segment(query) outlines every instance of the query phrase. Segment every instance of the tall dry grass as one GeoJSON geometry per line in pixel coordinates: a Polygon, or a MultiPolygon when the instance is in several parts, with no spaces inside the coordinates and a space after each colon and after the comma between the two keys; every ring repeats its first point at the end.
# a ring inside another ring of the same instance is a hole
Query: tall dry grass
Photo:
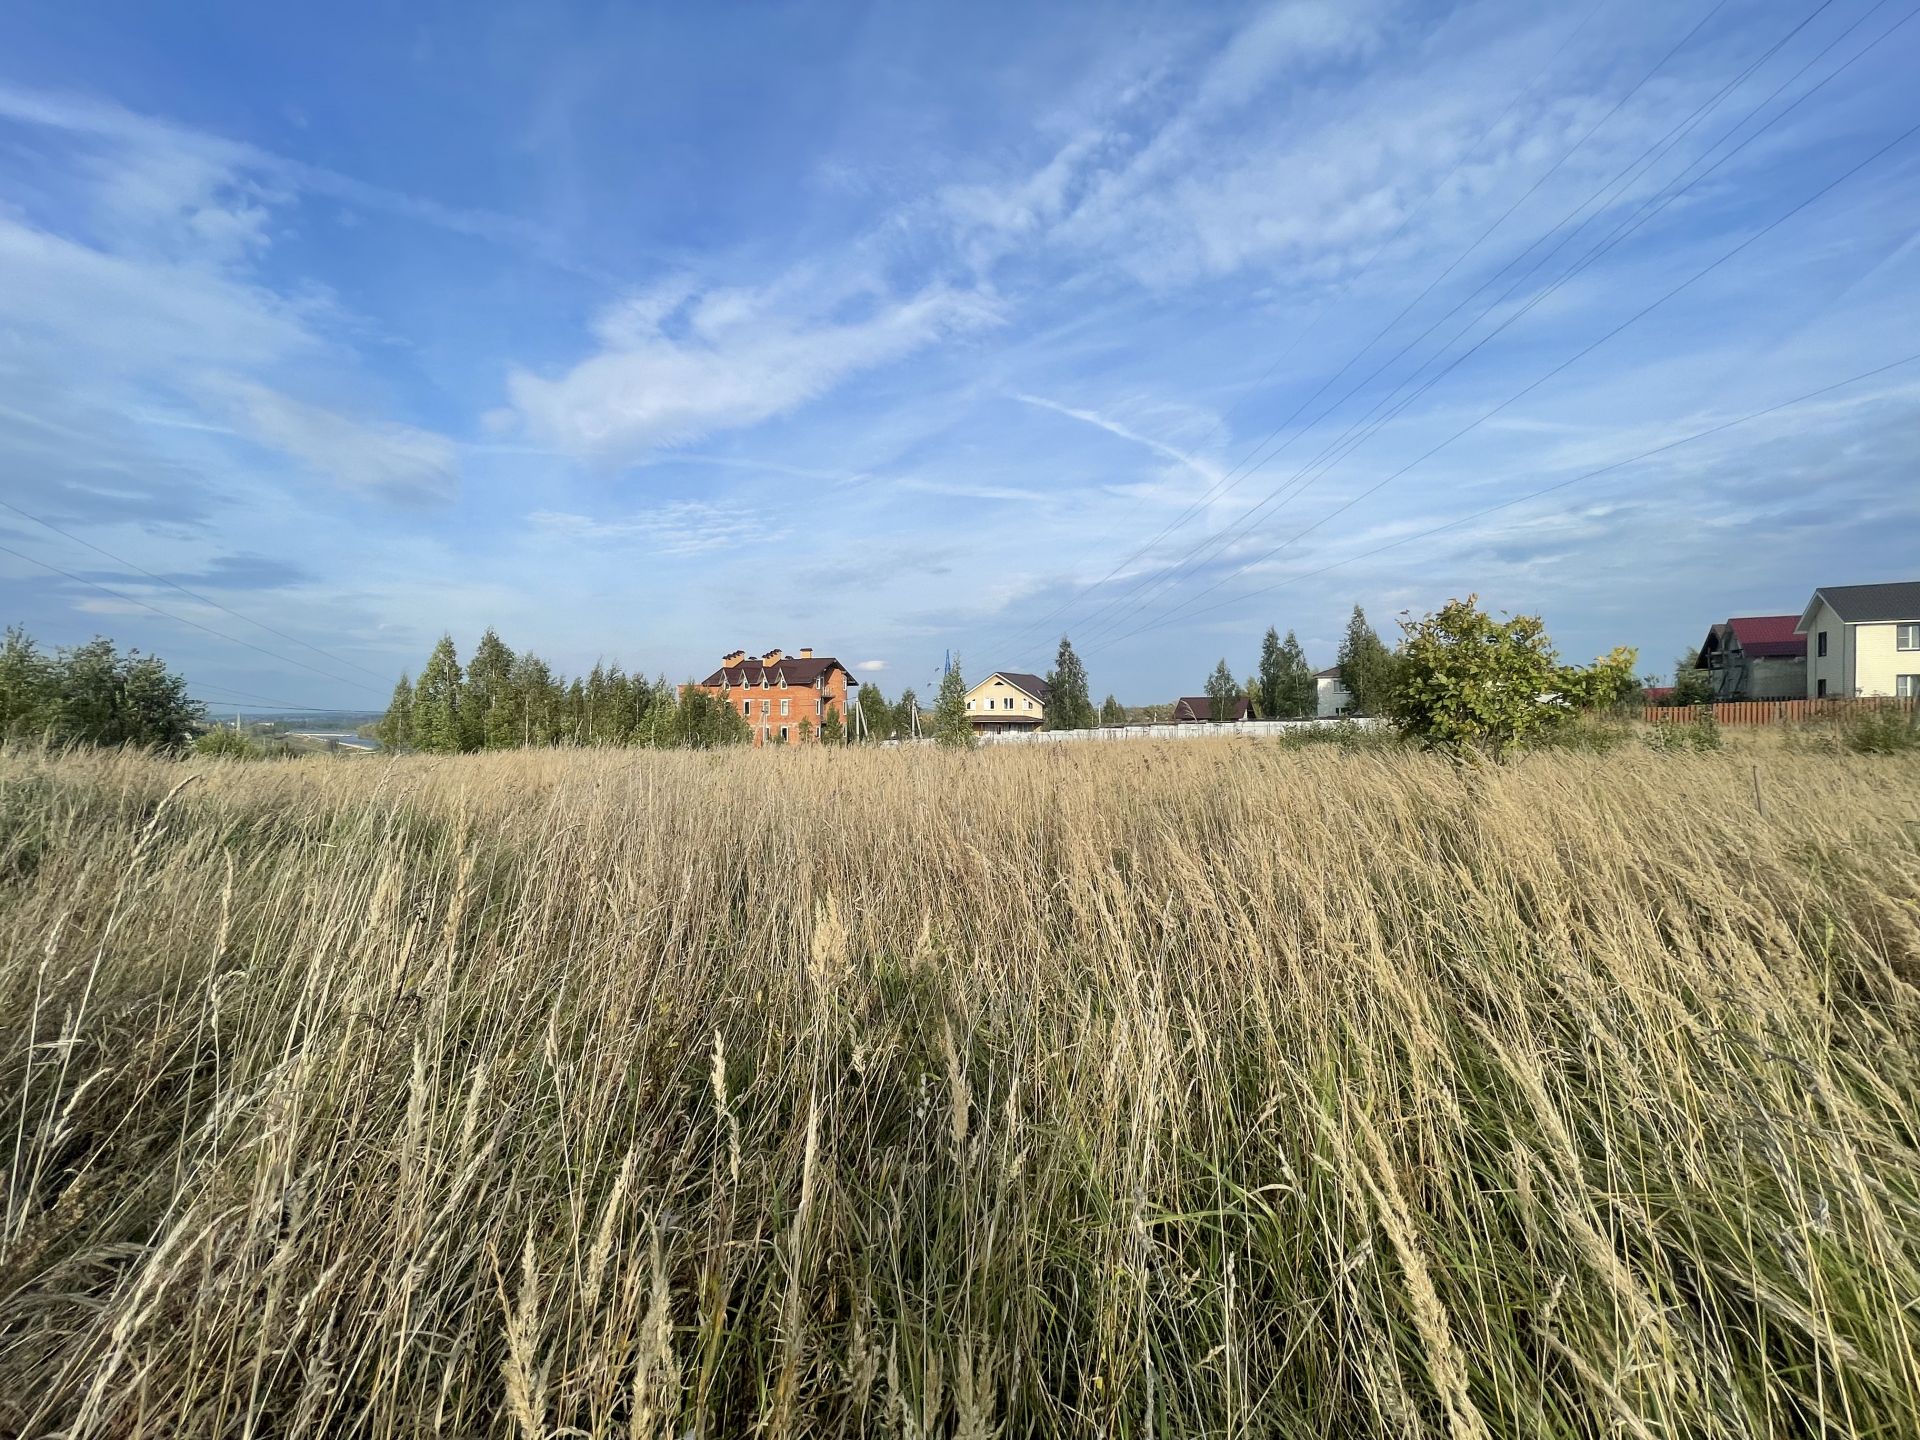
{"type": "Polygon", "coordinates": [[[0,758],[0,1071],[7,1155],[0,1218],[0,1433],[87,1436],[705,1435],[1906,1435],[1920,1434],[1920,991],[1920,770],[1909,760],[1844,756],[1548,754],[1481,771],[1415,755],[1299,752],[1225,742],[982,753],[574,754],[252,765],[16,752],[0,758]]]}

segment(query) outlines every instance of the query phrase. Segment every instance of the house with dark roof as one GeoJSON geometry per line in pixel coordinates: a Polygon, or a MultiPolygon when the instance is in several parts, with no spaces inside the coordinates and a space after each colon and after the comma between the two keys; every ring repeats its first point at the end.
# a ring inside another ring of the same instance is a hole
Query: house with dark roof
{"type": "Polygon", "coordinates": [[[1698,652],[1698,667],[1706,673],[1717,701],[1799,698],[1807,694],[1806,668],[1807,638],[1797,632],[1798,615],[1734,617],[1712,626],[1698,652]]]}
{"type": "Polygon", "coordinates": [[[976,733],[997,733],[1039,730],[1044,723],[1046,703],[1050,695],[1050,687],[1044,679],[1031,673],[996,671],[970,689],[966,698],[968,718],[976,733]]]}
{"type": "Polygon", "coordinates": [[[1345,714],[1353,708],[1354,698],[1342,681],[1340,669],[1337,665],[1315,673],[1316,697],[1315,717],[1326,718],[1345,714]]]}
{"type": "Polygon", "coordinates": [[[792,655],[776,648],[755,659],[739,648],[723,656],[720,668],[693,687],[719,696],[741,713],[751,729],[753,745],[800,744],[803,738],[817,737],[830,711],[847,721],[849,688],[859,683],[834,656],[816,657],[811,648],[802,648],[792,655]]]}
{"type": "MultiPolygon", "coordinates": [[[[1174,706],[1172,718],[1174,724],[1203,723],[1213,723],[1211,699],[1206,696],[1180,697],[1174,706]]],[[[1250,699],[1243,695],[1235,698],[1230,713],[1221,718],[1228,722],[1242,721],[1254,718],[1250,699]]]]}
{"type": "Polygon", "coordinates": [[[1920,581],[1821,587],[1816,590],[1798,619],[1795,632],[1809,643],[1804,694],[1808,697],[1887,697],[1920,698],[1920,581]]]}

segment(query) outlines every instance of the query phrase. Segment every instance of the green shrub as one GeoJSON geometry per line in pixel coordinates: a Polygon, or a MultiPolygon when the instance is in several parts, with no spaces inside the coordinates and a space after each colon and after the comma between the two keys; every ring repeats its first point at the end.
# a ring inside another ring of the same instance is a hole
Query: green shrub
{"type": "Polygon", "coordinates": [[[1661,754],[1717,752],[1723,748],[1721,729],[1711,708],[1703,708],[1687,723],[1660,723],[1649,726],[1644,735],[1647,746],[1661,754]]]}

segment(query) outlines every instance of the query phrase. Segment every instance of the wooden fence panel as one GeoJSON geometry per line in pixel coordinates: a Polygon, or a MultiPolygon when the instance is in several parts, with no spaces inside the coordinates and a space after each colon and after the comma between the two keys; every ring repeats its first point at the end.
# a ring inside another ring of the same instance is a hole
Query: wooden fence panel
{"type": "Polygon", "coordinates": [[[1866,709],[1893,709],[1909,714],[1918,702],[1912,699],[1868,698],[1829,698],[1824,699],[1770,700],[1723,702],[1697,707],[1644,707],[1641,717],[1649,723],[1688,723],[1710,710],[1718,725],[1747,726],[1835,719],[1866,709]]]}

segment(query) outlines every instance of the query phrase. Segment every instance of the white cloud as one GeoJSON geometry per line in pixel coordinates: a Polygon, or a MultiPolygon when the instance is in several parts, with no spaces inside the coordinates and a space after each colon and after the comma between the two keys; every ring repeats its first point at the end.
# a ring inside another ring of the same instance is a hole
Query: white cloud
{"type": "Polygon", "coordinates": [[[870,659],[857,662],[855,668],[861,671],[870,672],[880,672],[888,669],[888,662],[882,659],[870,659]]]}
{"type": "Polygon", "coordinates": [[[615,519],[603,520],[567,512],[535,511],[526,519],[541,534],[580,543],[600,545],[637,545],[656,555],[687,556],[747,545],[767,543],[786,537],[787,529],[768,525],[762,516],[748,506],[697,501],[679,501],[615,519]]]}
{"type": "Polygon", "coordinates": [[[413,505],[448,501],[458,492],[457,446],[446,437],[427,430],[392,422],[364,422],[293,398],[259,384],[234,382],[217,387],[229,394],[239,428],[256,440],[280,450],[344,488],[367,492],[391,502],[413,505]]]}
{"type": "Polygon", "coordinates": [[[836,320],[783,312],[775,303],[736,289],[697,296],[676,286],[623,302],[602,316],[596,328],[605,348],[553,380],[516,368],[508,378],[509,395],[533,433],[581,459],[630,460],[719,432],[749,427],[793,411],[855,375],[910,354],[945,334],[987,323],[994,311],[983,297],[936,286],[900,302],[881,303],[860,319],[836,320]],[[685,309],[684,324],[668,326],[685,309]]]}

